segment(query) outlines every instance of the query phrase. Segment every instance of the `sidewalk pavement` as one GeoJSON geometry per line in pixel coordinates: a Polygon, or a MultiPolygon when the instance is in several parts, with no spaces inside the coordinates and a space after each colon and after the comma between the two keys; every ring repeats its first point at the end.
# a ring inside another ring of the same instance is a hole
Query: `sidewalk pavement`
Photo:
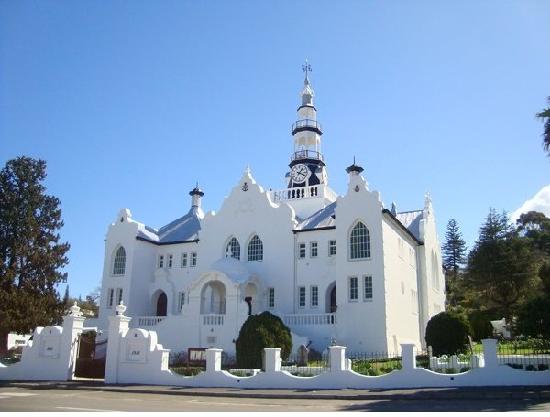
{"type": "Polygon", "coordinates": [[[463,399],[467,400],[478,399],[546,399],[550,401],[550,387],[546,386],[532,387],[480,387],[458,388],[431,388],[409,389],[375,390],[357,390],[353,389],[339,390],[301,390],[214,388],[191,388],[168,386],[121,384],[106,385],[102,380],[79,379],[74,381],[61,382],[55,381],[0,381],[0,389],[4,387],[15,387],[39,390],[57,389],[76,390],[86,390],[133,393],[139,394],[148,393],[174,395],[217,397],[280,399],[373,400],[430,400],[463,399]]]}

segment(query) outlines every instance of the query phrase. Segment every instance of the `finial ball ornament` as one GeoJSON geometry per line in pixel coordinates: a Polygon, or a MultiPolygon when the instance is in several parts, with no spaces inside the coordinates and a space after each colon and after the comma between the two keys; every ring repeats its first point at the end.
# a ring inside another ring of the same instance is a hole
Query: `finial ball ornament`
{"type": "Polygon", "coordinates": [[[75,299],[73,306],[71,306],[70,311],[70,315],[74,317],[81,317],[82,315],[80,307],[77,305],[77,301],[75,299]]]}
{"type": "Polygon", "coordinates": [[[116,310],[116,314],[122,316],[127,309],[127,307],[123,304],[122,300],[118,306],[117,306],[115,310],[116,310]]]}

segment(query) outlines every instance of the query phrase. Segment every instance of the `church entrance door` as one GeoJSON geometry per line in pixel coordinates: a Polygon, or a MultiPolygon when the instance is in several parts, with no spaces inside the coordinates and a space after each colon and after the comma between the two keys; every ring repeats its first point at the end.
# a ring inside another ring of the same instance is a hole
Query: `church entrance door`
{"type": "Polygon", "coordinates": [[[334,282],[328,286],[326,293],[326,304],[325,302],[326,307],[325,309],[326,313],[335,313],[337,308],[336,301],[336,283],[334,282]]]}
{"type": "Polygon", "coordinates": [[[167,297],[165,293],[161,292],[158,297],[157,302],[156,315],[159,316],[166,316],[167,314],[167,297]]]}

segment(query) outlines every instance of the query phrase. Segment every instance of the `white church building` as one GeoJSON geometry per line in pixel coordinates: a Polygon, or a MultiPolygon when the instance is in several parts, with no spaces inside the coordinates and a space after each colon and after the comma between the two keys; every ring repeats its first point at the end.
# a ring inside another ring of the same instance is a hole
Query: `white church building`
{"type": "Polygon", "coordinates": [[[268,311],[280,317],[291,330],[295,341],[309,343],[320,352],[333,342],[347,347],[349,351],[374,352],[397,352],[401,343],[413,343],[420,347],[424,345],[424,331],[429,318],[445,309],[445,288],[440,249],[431,199],[426,195],[422,209],[405,212],[385,208],[377,191],[372,190],[362,174],[363,168],[354,163],[345,170],[349,176],[347,188],[341,196],[329,187],[325,162],[321,149],[323,131],[318,121],[313,92],[307,69],[296,122],[291,126],[294,149],[286,176],[287,188],[273,191],[258,185],[249,169],[242,174],[218,211],[204,213],[200,203],[204,193],[197,186],[191,192],[190,209],[186,214],[157,230],[135,220],[128,209],[121,210],[107,232],[98,325],[106,330],[109,318],[121,300],[127,307],[126,314],[133,318],[131,326],[154,330],[163,346],[179,352],[189,348],[218,347],[229,353],[235,352],[235,340],[248,315],[268,311]]]}

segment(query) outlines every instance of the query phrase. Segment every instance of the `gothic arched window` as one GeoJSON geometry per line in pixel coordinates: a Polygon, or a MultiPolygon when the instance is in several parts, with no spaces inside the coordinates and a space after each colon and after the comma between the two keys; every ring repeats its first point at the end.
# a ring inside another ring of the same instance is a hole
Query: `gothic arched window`
{"type": "Polygon", "coordinates": [[[240,245],[238,241],[234,236],[228,243],[226,247],[226,257],[231,257],[240,260],[240,245]]]}
{"type": "Polygon", "coordinates": [[[121,246],[116,250],[113,266],[113,275],[124,275],[125,271],[126,256],[126,252],[123,246],[121,246]]]}
{"type": "Polygon", "coordinates": [[[262,261],[263,259],[263,244],[259,237],[256,235],[254,235],[248,244],[248,261],[262,261]]]}
{"type": "Polygon", "coordinates": [[[351,231],[349,239],[349,249],[350,259],[361,259],[370,257],[370,238],[369,231],[365,225],[361,222],[358,222],[351,231]]]}

